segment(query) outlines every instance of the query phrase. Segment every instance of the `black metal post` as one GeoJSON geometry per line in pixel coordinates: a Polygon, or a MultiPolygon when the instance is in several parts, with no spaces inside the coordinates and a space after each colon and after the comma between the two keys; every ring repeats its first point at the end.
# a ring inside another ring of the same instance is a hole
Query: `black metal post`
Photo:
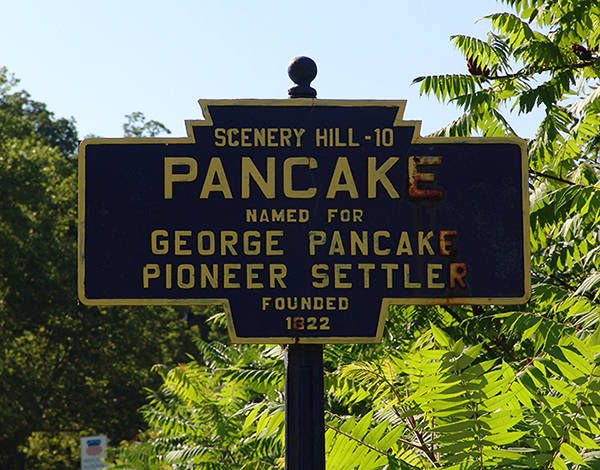
{"type": "MultiPolygon", "coordinates": [[[[285,413],[285,470],[325,470],[325,450],[323,346],[319,344],[290,344],[286,350],[285,413]]],[[[296,85],[288,90],[290,98],[316,98],[316,90],[309,85],[318,73],[315,62],[307,57],[298,57],[292,60],[288,68],[288,74],[296,85]]]]}
{"type": "Polygon", "coordinates": [[[315,345],[294,344],[287,347],[286,354],[286,373],[285,394],[286,398],[285,417],[285,470],[325,470],[324,405],[323,352],[323,346],[319,344],[315,345]]]}

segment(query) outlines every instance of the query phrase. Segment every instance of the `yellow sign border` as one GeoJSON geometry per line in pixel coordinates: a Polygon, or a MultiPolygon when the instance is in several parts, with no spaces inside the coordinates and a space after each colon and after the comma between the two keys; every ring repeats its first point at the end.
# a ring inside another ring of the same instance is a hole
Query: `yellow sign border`
{"type": "Polygon", "coordinates": [[[404,121],[403,117],[407,100],[327,100],[307,98],[282,100],[245,99],[223,100],[198,100],[205,120],[185,120],[187,137],[137,138],[133,137],[115,138],[91,138],[83,140],[79,145],[78,246],[78,297],[83,304],[93,306],[142,305],[164,306],[171,305],[221,305],[226,315],[229,333],[232,343],[245,344],[326,344],[340,343],[349,344],[381,342],[386,318],[389,307],[393,305],[503,305],[526,303],[531,294],[530,263],[530,237],[527,144],[525,140],[515,137],[420,137],[421,120],[404,121]],[[85,295],[85,162],[86,148],[91,145],[124,144],[196,144],[193,127],[209,127],[214,125],[210,112],[210,106],[273,106],[308,107],[321,106],[344,107],[387,107],[398,108],[393,127],[414,127],[411,144],[446,144],[450,143],[483,144],[505,143],[519,145],[521,149],[523,203],[522,208],[524,233],[523,240],[525,295],[520,298],[382,298],[381,303],[376,337],[291,337],[249,338],[237,336],[228,299],[88,299],[85,295]]]}

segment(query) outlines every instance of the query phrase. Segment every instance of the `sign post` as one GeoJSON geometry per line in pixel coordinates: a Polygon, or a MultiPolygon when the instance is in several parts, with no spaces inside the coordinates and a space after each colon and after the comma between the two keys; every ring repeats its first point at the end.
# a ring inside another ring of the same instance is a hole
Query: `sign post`
{"type": "MultiPolygon", "coordinates": [[[[286,349],[285,362],[285,470],[325,470],[326,465],[325,452],[324,391],[323,344],[289,344],[286,349]]],[[[289,98],[316,98],[317,92],[310,85],[317,73],[317,67],[312,59],[305,57],[298,57],[291,62],[287,72],[296,85],[288,90],[289,98]]]]}
{"type": "MultiPolygon", "coordinates": [[[[517,138],[421,138],[419,121],[403,121],[405,101],[319,100],[310,85],[317,68],[309,58],[298,58],[290,67],[290,76],[296,83],[288,100],[200,100],[205,120],[186,122],[186,138],[87,139],[80,145],[79,238],[79,297],[83,303],[93,305],[221,305],[226,313],[230,337],[233,343],[288,344],[288,372],[308,373],[306,358],[329,343],[380,343],[389,305],[517,304],[526,302],[530,294],[526,142],[517,138]]],[[[287,377],[289,399],[296,380],[287,377]]]]}

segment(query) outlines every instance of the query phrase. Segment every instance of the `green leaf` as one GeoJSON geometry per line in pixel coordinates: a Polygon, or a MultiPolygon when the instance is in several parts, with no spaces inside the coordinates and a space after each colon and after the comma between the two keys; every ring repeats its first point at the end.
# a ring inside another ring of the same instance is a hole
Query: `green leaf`
{"type": "Polygon", "coordinates": [[[557,470],[569,470],[568,467],[562,459],[558,456],[556,456],[553,461],[552,463],[554,468],[557,470]]]}
{"type": "Polygon", "coordinates": [[[397,441],[404,431],[404,427],[395,427],[389,432],[381,439],[379,441],[376,446],[379,449],[384,452],[387,452],[397,441]]]}
{"type": "Polygon", "coordinates": [[[512,391],[507,393],[484,400],[483,405],[483,409],[491,412],[492,411],[500,409],[507,405],[510,401],[514,399],[516,395],[516,391],[512,391]]]}
{"type": "Polygon", "coordinates": [[[600,346],[600,324],[599,324],[594,331],[594,333],[588,338],[587,343],[590,346],[600,346]]]}
{"type": "Polygon", "coordinates": [[[450,433],[474,429],[475,425],[474,421],[470,419],[466,419],[468,420],[464,420],[449,424],[439,425],[435,427],[435,432],[440,434],[443,433],[450,433]]]}
{"type": "Polygon", "coordinates": [[[381,467],[375,465],[376,462],[381,456],[374,452],[369,452],[361,462],[358,468],[358,470],[371,470],[376,468],[380,468],[381,467]]]}
{"type": "Polygon", "coordinates": [[[450,347],[451,343],[451,340],[449,336],[444,332],[432,323],[430,323],[430,327],[436,342],[442,346],[446,347],[450,347]]]}
{"type": "Polygon", "coordinates": [[[577,445],[580,447],[588,449],[600,449],[600,446],[592,439],[584,433],[577,431],[572,431],[568,434],[572,443],[577,445]]]}
{"type": "Polygon", "coordinates": [[[569,363],[579,370],[583,374],[587,375],[591,374],[592,370],[592,366],[585,360],[585,358],[568,348],[560,347],[560,349],[569,363]]]}
{"type": "Polygon", "coordinates": [[[562,455],[570,461],[577,464],[583,464],[583,459],[577,450],[570,445],[566,442],[563,442],[560,447],[560,451],[562,455]]]}
{"type": "Polygon", "coordinates": [[[485,437],[483,442],[488,445],[503,445],[510,444],[520,439],[527,434],[527,431],[516,431],[512,432],[505,432],[497,434],[493,434],[485,437]]]}
{"type": "Polygon", "coordinates": [[[514,410],[504,410],[481,416],[479,419],[482,429],[483,429],[491,433],[498,433],[505,432],[523,421],[523,415],[520,410],[512,411],[514,410]]]}
{"type": "Polygon", "coordinates": [[[284,411],[280,411],[272,415],[268,426],[266,431],[266,435],[269,435],[277,429],[278,429],[282,422],[283,422],[285,415],[284,411]]]}
{"type": "Polygon", "coordinates": [[[485,457],[493,459],[502,459],[506,464],[506,461],[510,461],[512,463],[519,461],[523,459],[523,455],[516,450],[506,450],[492,449],[484,448],[482,453],[485,457]]]}
{"type": "Polygon", "coordinates": [[[567,379],[574,381],[579,379],[585,376],[585,372],[579,370],[567,363],[558,359],[554,359],[554,363],[557,366],[567,379]]]}
{"type": "Polygon", "coordinates": [[[462,453],[466,450],[470,449],[476,446],[476,441],[472,439],[467,440],[459,441],[452,444],[446,446],[442,446],[437,449],[437,451],[443,454],[452,454],[454,455],[462,453]]]}
{"type": "Polygon", "coordinates": [[[365,443],[372,446],[376,446],[379,440],[385,432],[388,426],[388,422],[382,421],[384,422],[379,423],[376,427],[369,432],[367,434],[364,438],[365,443]]]}
{"type": "Polygon", "coordinates": [[[483,344],[479,344],[471,347],[460,356],[456,362],[458,368],[463,369],[467,367],[478,358],[483,348],[483,344]]]}
{"type": "Polygon", "coordinates": [[[248,429],[253,423],[254,425],[254,420],[257,414],[261,411],[263,405],[259,405],[254,408],[248,415],[244,422],[244,424],[242,430],[244,431],[248,429]]]}
{"type": "Polygon", "coordinates": [[[368,430],[369,426],[370,426],[373,414],[372,410],[363,417],[361,419],[354,428],[351,433],[354,438],[358,439],[362,439],[368,430]]]}

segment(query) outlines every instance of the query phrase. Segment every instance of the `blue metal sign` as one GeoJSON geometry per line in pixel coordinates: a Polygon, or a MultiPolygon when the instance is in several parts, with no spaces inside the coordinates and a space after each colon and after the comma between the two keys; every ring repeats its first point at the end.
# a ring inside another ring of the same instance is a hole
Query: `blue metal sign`
{"type": "Polygon", "coordinates": [[[516,138],[420,138],[418,121],[402,121],[405,101],[340,101],[296,99],[268,100],[201,101],[205,121],[187,121],[187,138],[86,139],[80,146],[80,177],[79,296],[83,303],[93,305],[221,304],[227,313],[231,340],[240,343],[283,343],[380,342],[387,309],[393,304],[514,304],[526,302],[530,294],[526,143],[516,138]]]}

